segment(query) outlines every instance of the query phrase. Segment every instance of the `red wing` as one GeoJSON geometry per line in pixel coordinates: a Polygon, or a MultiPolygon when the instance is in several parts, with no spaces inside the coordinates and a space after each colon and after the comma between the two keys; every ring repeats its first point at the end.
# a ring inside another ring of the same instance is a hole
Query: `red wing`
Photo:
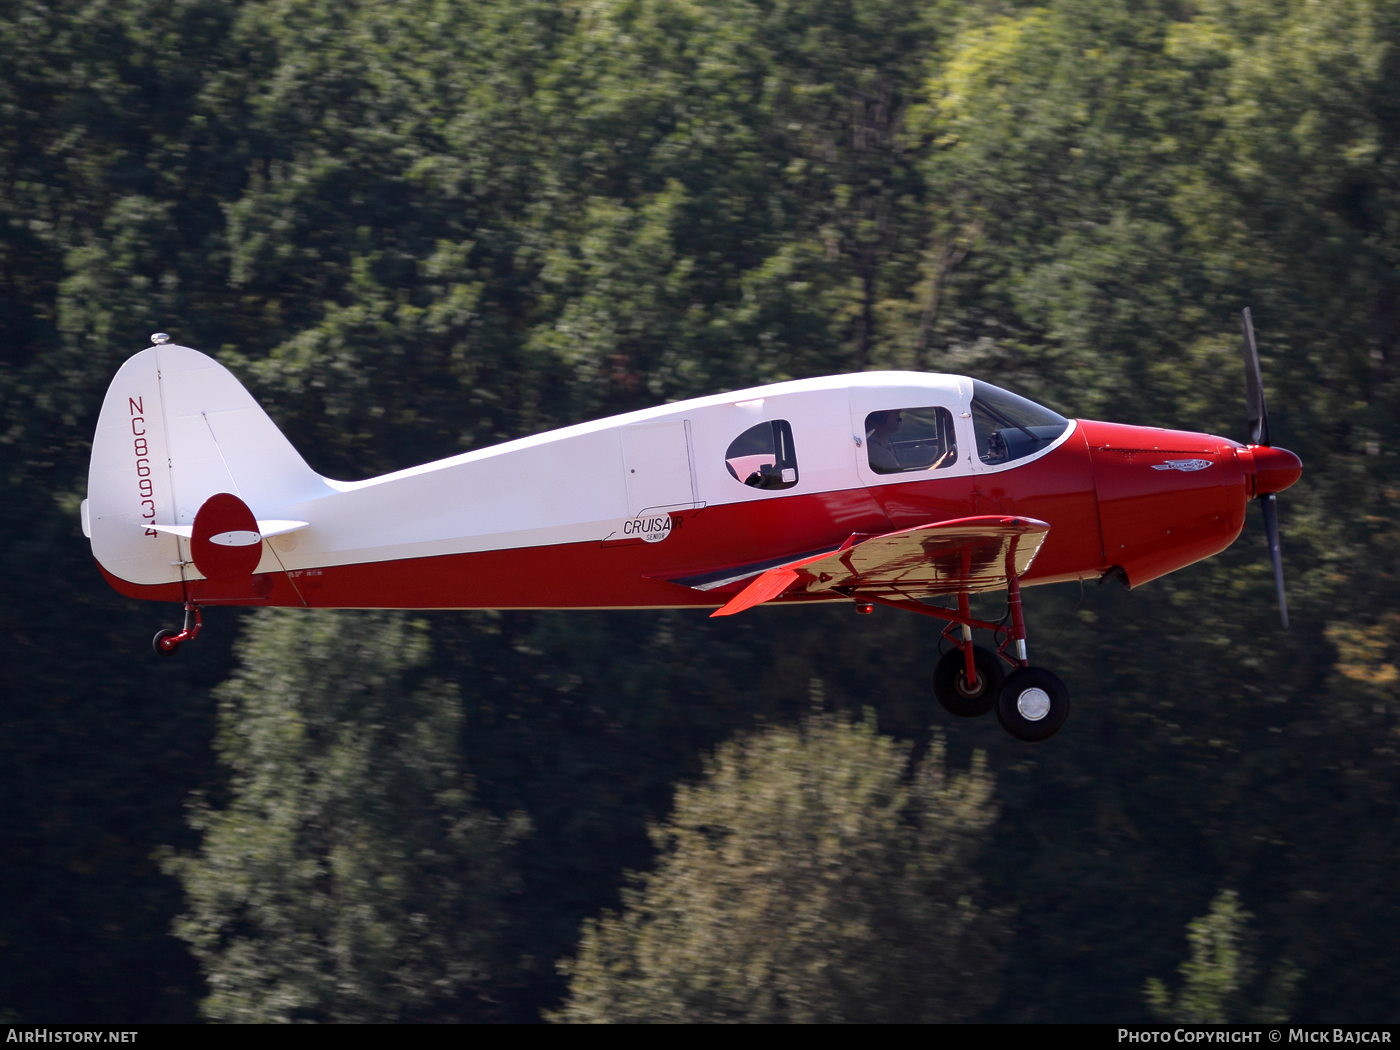
{"type": "Polygon", "coordinates": [[[713,616],[730,615],[781,596],[816,595],[834,591],[845,594],[916,599],[963,591],[974,592],[1004,588],[1012,571],[1019,577],[1028,570],[1050,527],[1047,523],[1033,519],[998,515],[954,519],[876,536],[833,553],[804,558],[763,572],[713,616]]]}

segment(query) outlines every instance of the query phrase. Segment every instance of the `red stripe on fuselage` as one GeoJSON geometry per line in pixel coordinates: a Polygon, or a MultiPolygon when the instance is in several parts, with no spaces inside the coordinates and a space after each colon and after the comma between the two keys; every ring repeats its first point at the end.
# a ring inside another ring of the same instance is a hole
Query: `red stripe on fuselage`
{"type": "Polygon", "coordinates": [[[655,577],[681,578],[839,545],[853,533],[880,534],[932,522],[989,513],[1018,514],[1050,522],[1051,531],[1024,582],[1029,585],[1097,575],[1105,569],[1093,478],[1086,442],[1078,430],[1058,449],[1025,466],[992,474],[924,479],[862,489],[768,498],[678,513],[670,536],[660,543],[573,543],[344,565],[261,574],[238,581],[197,581],[153,586],[130,584],[102,571],[116,591],[135,598],[245,605],[305,606],[327,608],[625,608],[723,605],[729,594],[696,591],[655,577]]]}

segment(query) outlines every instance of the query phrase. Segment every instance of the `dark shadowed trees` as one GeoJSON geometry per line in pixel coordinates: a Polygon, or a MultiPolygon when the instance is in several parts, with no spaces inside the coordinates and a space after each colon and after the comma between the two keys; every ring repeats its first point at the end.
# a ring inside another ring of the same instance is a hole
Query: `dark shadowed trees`
{"type": "Polygon", "coordinates": [[[204,833],[199,853],[170,859],[166,867],[182,879],[189,907],[176,929],[203,964],[211,991],[202,1009],[209,1019],[229,1022],[462,1020],[491,1016],[479,994],[498,976],[502,901],[515,887],[505,853],[511,831],[476,807],[459,759],[461,714],[456,688],[421,677],[429,651],[425,626],[393,613],[315,613],[268,610],[253,616],[239,645],[240,669],[220,689],[219,758],[230,775],[227,801],[197,805],[193,821],[204,833]]]}

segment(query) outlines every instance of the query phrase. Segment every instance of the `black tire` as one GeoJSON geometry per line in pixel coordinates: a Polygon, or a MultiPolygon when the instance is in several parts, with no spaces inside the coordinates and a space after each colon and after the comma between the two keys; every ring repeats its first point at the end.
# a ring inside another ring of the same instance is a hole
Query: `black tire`
{"type": "Polygon", "coordinates": [[[998,721],[1010,735],[1023,742],[1038,743],[1050,738],[1061,728],[1069,714],[1070,704],[1068,691],[1061,680],[1051,672],[1042,668],[1019,668],[1007,675],[1001,687],[996,706],[998,721]]]}
{"type": "Polygon", "coordinates": [[[980,646],[973,646],[974,662],[978,677],[978,688],[971,690],[967,688],[965,656],[960,648],[954,648],[944,655],[936,665],[933,681],[935,697],[946,710],[957,717],[977,717],[985,714],[995,706],[1004,675],[1001,661],[994,653],[980,646]]]}
{"type": "Polygon", "coordinates": [[[168,648],[163,647],[161,643],[166,639],[178,636],[180,632],[173,629],[162,629],[156,633],[152,641],[152,645],[156,654],[165,657],[173,656],[178,650],[180,646],[178,643],[168,648]]]}

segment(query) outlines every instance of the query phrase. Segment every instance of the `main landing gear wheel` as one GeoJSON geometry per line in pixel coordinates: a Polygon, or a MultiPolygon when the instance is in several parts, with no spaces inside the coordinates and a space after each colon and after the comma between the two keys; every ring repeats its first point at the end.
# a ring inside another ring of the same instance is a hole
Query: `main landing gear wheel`
{"type": "Polygon", "coordinates": [[[1042,668],[1028,667],[1012,671],[1004,680],[996,704],[997,718],[1002,727],[1012,736],[1024,742],[1041,742],[1054,735],[1067,719],[1070,707],[1068,691],[1059,678],[1051,672],[1042,668]]]}
{"type": "Polygon", "coordinates": [[[942,706],[953,715],[961,717],[977,717],[985,714],[995,706],[1003,681],[1004,673],[1000,660],[990,650],[974,645],[973,650],[977,679],[970,688],[967,680],[965,655],[961,649],[955,647],[944,655],[936,666],[933,679],[935,697],[942,706]]]}
{"type": "Polygon", "coordinates": [[[180,646],[180,641],[170,641],[178,638],[181,632],[173,629],[162,629],[156,633],[152,641],[152,645],[156,654],[167,657],[172,656],[177,652],[180,646]]]}

